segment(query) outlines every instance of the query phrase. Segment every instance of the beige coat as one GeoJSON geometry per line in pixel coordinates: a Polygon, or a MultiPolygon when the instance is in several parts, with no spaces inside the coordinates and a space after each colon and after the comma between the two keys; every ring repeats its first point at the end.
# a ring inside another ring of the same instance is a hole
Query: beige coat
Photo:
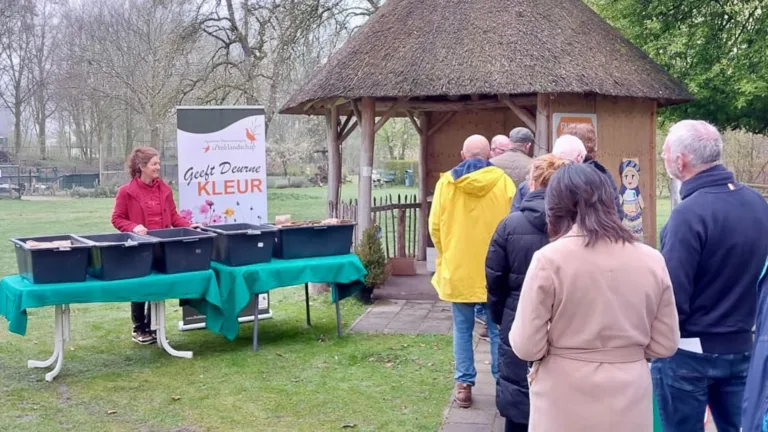
{"type": "Polygon", "coordinates": [[[534,255],[523,285],[516,316],[509,336],[514,352],[522,359],[535,362],[530,374],[530,432],[566,431],[571,432],[652,432],[652,386],[647,359],[672,356],[676,351],[679,340],[678,320],[670,279],[662,255],[654,249],[639,243],[624,245],[601,242],[587,249],[576,228],[568,235],[544,247],[534,255]]]}
{"type": "Polygon", "coordinates": [[[491,159],[490,160],[491,163],[505,171],[505,172],[512,180],[518,188],[527,179],[533,159],[520,150],[513,149],[491,159]]]}

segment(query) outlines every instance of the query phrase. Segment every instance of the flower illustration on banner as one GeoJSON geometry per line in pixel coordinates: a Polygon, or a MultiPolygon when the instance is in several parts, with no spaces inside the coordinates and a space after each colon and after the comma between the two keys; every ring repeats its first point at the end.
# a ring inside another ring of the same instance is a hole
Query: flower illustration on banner
{"type": "Polygon", "coordinates": [[[223,213],[224,216],[228,218],[230,218],[234,216],[235,212],[235,210],[231,208],[226,208],[223,213]]]}
{"type": "Polygon", "coordinates": [[[205,202],[209,207],[213,207],[214,205],[213,201],[209,200],[206,200],[205,202]]]}
{"type": "Polygon", "coordinates": [[[191,222],[193,218],[193,212],[189,209],[184,209],[180,211],[180,215],[181,217],[189,222],[191,222]]]}
{"type": "Polygon", "coordinates": [[[215,214],[217,215],[212,216],[211,220],[211,224],[215,225],[220,224],[223,222],[223,219],[221,215],[215,214]]]}
{"type": "Polygon", "coordinates": [[[200,205],[199,209],[199,213],[202,215],[208,215],[210,211],[210,207],[207,203],[203,203],[205,204],[200,205]]]}

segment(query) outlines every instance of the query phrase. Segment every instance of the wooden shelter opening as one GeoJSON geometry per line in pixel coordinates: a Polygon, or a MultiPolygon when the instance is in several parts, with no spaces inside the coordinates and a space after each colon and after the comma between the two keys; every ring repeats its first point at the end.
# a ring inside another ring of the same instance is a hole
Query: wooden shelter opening
{"type": "Polygon", "coordinates": [[[655,208],[656,108],[689,101],[691,96],[682,85],[579,0],[388,0],[354,36],[344,44],[282,108],[281,114],[325,115],[328,129],[328,208],[339,202],[341,170],[340,148],[355,128],[360,128],[361,138],[358,195],[358,237],[371,223],[371,183],[375,133],[392,117],[407,117],[420,135],[418,186],[420,203],[418,260],[426,259],[428,201],[440,174],[458,164],[463,140],[471,134],[481,134],[489,138],[523,125],[536,133],[535,155],[549,152],[562,122],[588,119],[597,125],[598,160],[612,172],[618,186],[622,185],[620,169],[631,169],[640,182],[625,195],[639,199],[645,205],[641,222],[646,242],[655,244],[656,213],[655,208]]]}

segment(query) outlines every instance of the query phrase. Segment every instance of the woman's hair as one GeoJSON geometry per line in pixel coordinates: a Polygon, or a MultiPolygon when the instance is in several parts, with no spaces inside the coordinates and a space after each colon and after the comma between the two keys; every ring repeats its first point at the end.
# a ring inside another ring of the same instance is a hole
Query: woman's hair
{"type": "Polygon", "coordinates": [[[565,128],[563,134],[573,135],[580,139],[584,144],[587,154],[584,161],[587,161],[595,158],[597,147],[597,139],[594,127],[591,123],[578,123],[576,124],[572,124],[565,128]]]}
{"type": "Polygon", "coordinates": [[[135,178],[141,174],[141,168],[149,164],[150,160],[154,157],[159,157],[158,151],[150,147],[137,147],[132,150],[126,161],[126,168],[131,178],[135,178]]]}
{"type": "Polygon", "coordinates": [[[583,164],[569,164],[555,172],[550,181],[545,198],[548,229],[551,239],[555,240],[567,234],[575,224],[587,238],[586,246],[591,246],[600,240],[608,240],[612,242],[631,243],[636,240],[618,218],[613,189],[605,175],[593,167],[583,164]]]}
{"type": "Polygon", "coordinates": [[[534,185],[535,190],[547,187],[553,174],[559,169],[570,163],[570,161],[559,157],[553,154],[545,154],[534,159],[531,166],[530,177],[534,185]]]}

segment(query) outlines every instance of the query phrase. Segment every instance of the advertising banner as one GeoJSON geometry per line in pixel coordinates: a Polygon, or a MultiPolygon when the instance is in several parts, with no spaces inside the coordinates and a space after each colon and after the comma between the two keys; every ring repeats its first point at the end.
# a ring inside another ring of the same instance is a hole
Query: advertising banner
{"type": "MultiPolygon", "coordinates": [[[[179,192],[179,214],[191,222],[205,226],[229,223],[247,223],[258,224],[267,223],[267,189],[265,120],[263,107],[243,106],[222,107],[208,106],[193,107],[177,107],[178,188],[179,192]]],[[[205,327],[205,316],[182,302],[182,320],[178,328],[185,330],[205,327]]],[[[259,319],[271,317],[268,294],[259,295],[259,319]]],[[[241,322],[253,320],[256,298],[238,315],[241,322]]]]}

